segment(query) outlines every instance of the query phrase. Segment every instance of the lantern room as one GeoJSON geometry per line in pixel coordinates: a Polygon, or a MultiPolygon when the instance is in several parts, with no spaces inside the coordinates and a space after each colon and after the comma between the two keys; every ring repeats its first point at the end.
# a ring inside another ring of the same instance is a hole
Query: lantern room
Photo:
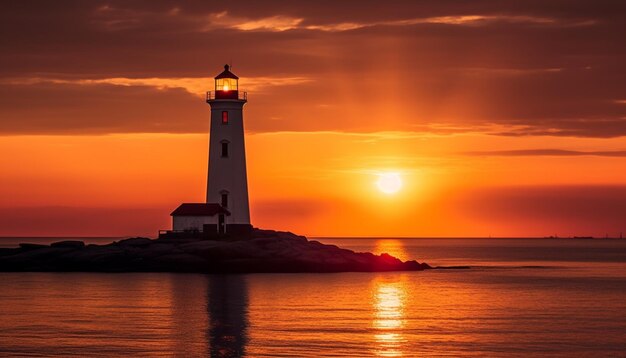
{"type": "Polygon", "coordinates": [[[230,73],[229,65],[224,65],[224,71],[215,77],[215,99],[238,99],[238,77],[231,72],[230,73]]]}

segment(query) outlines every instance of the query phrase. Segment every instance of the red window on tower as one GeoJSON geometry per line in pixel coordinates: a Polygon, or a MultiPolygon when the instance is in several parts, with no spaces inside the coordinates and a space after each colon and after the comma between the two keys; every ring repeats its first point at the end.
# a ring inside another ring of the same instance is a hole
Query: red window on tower
{"type": "Polygon", "coordinates": [[[223,111],[222,114],[222,124],[228,124],[228,111],[223,111]]]}

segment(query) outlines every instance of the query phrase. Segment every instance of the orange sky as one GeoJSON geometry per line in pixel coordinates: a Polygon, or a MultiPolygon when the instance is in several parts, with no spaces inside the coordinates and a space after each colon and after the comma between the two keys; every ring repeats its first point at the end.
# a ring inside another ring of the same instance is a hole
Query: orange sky
{"type": "Polygon", "coordinates": [[[201,202],[205,196],[209,114],[202,92],[212,89],[212,78],[229,60],[250,98],[244,112],[252,222],[257,227],[288,230],[312,236],[480,236],[617,235],[626,229],[626,80],[623,65],[625,58],[623,9],[603,2],[558,8],[531,1],[522,9],[517,2],[476,2],[472,8],[452,2],[397,2],[382,10],[372,4],[334,4],[328,15],[329,4],[217,6],[191,2],[176,7],[162,2],[113,2],[22,6],[1,5],[3,25],[0,46],[0,236],[123,235],[151,235],[170,226],[169,212],[181,202],[201,202]],[[380,193],[375,184],[379,173],[398,172],[405,185],[394,195],[380,193]]]}

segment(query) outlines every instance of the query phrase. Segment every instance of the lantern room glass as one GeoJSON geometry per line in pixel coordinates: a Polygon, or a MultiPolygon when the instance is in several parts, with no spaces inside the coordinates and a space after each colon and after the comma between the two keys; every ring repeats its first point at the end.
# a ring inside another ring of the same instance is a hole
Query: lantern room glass
{"type": "Polygon", "coordinates": [[[229,78],[221,78],[215,80],[215,90],[218,91],[222,91],[226,92],[231,91],[237,91],[238,89],[238,81],[237,79],[229,78]]]}

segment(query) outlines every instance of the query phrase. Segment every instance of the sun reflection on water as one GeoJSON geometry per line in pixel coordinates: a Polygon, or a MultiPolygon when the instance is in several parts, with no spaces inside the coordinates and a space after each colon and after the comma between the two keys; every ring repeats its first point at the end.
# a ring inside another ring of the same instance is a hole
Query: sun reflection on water
{"type": "Polygon", "coordinates": [[[391,357],[403,356],[403,346],[406,341],[402,331],[405,325],[405,314],[404,309],[406,297],[406,288],[402,280],[391,282],[382,279],[375,281],[373,293],[374,314],[373,327],[375,332],[374,337],[377,344],[375,351],[376,356],[391,357]]]}

